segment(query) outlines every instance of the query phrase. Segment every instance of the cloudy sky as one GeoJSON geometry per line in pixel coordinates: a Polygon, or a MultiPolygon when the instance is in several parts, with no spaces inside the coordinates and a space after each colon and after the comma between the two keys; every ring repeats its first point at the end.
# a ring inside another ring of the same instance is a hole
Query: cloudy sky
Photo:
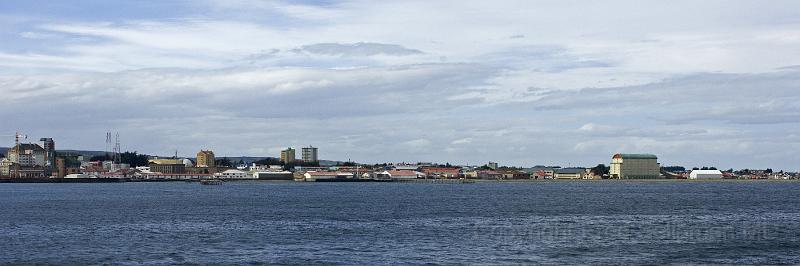
{"type": "Polygon", "coordinates": [[[295,1],[243,0],[195,1],[127,1],[83,0],[75,1],[0,1],[0,135],[20,130],[34,137],[55,137],[59,148],[104,150],[106,131],[120,132],[123,149],[153,154],[179,153],[190,157],[200,149],[212,149],[220,156],[278,156],[281,147],[315,145],[324,159],[376,162],[426,161],[479,164],[492,160],[505,165],[529,166],[539,164],[586,166],[609,162],[613,153],[655,153],[664,165],[800,170],[800,1],[444,1],[295,1]]]}

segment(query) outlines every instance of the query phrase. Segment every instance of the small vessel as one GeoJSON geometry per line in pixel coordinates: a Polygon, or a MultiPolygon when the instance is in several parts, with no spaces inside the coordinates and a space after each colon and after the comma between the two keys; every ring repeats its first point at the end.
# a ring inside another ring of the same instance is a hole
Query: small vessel
{"type": "Polygon", "coordinates": [[[200,184],[205,185],[220,185],[224,182],[222,180],[216,179],[212,179],[208,180],[200,180],[200,184]]]}

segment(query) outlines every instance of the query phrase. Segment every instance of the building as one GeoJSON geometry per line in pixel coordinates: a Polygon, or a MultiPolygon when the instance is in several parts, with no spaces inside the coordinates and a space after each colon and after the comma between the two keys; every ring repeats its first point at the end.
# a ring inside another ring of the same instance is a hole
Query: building
{"type": "Polygon", "coordinates": [[[554,178],[557,179],[582,179],[586,178],[587,171],[583,168],[563,168],[561,169],[556,169],[554,174],[554,178]]]}
{"type": "Polygon", "coordinates": [[[239,170],[234,169],[230,169],[219,173],[214,173],[214,177],[221,179],[250,179],[250,177],[246,172],[239,170]]]}
{"type": "Polygon", "coordinates": [[[186,167],[182,160],[178,159],[151,159],[149,165],[150,171],[155,173],[168,174],[182,174],[186,173],[186,167]]]}
{"type": "Polygon", "coordinates": [[[63,156],[56,158],[55,162],[54,175],[59,178],[63,178],[68,175],[73,174],[77,174],[81,172],[81,163],[76,156],[63,156]]]}
{"type": "Polygon", "coordinates": [[[501,173],[503,179],[528,179],[532,176],[531,175],[523,171],[512,169],[506,169],[502,170],[496,170],[501,173]]]}
{"type": "Polygon", "coordinates": [[[10,172],[10,176],[21,178],[48,178],[46,170],[43,166],[34,165],[32,166],[22,166],[18,168],[14,166],[11,167],[10,172]]]}
{"type": "Polygon", "coordinates": [[[197,153],[197,156],[196,161],[197,159],[196,167],[206,167],[211,168],[215,167],[215,156],[213,151],[209,150],[201,150],[201,151],[197,153]]]}
{"type": "Polygon", "coordinates": [[[543,166],[535,166],[535,167],[523,169],[522,171],[531,175],[529,176],[534,179],[551,179],[554,177],[556,168],[543,166]]]}
{"type": "Polygon", "coordinates": [[[0,177],[10,177],[11,170],[14,163],[7,158],[2,158],[2,160],[0,160],[0,177]]]}
{"type": "Polygon", "coordinates": [[[294,162],[296,157],[295,156],[295,149],[294,149],[290,147],[286,149],[281,151],[280,160],[285,164],[289,164],[294,162]]]}
{"type": "Polygon", "coordinates": [[[493,179],[491,180],[498,179],[502,179],[503,175],[500,173],[496,171],[490,170],[481,170],[483,171],[478,171],[478,178],[483,179],[493,179]]]}
{"type": "Polygon", "coordinates": [[[318,162],[318,148],[311,146],[307,147],[302,148],[302,160],[305,162],[318,162]]]}
{"type": "Polygon", "coordinates": [[[612,158],[609,174],[610,177],[616,179],[654,179],[660,177],[660,166],[657,161],[657,156],[652,154],[615,154],[612,158]]]}
{"type": "Polygon", "coordinates": [[[45,162],[46,160],[45,166],[46,166],[51,169],[55,168],[56,162],[55,164],[56,156],[55,143],[53,139],[51,138],[41,138],[40,141],[42,142],[42,146],[45,151],[45,162]]]}
{"type": "Polygon", "coordinates": [[[37,144],[29,143],[27,144],[20,144],[9,149],[7,153],[7,157],[12,163],[17,163],[21,166],[46,166],[46,150],[37,144]]]}
{"type": "Polygon", "coordinates": [[[492,170],[497,170],[499,166],[498,167],[498,163],[494,162],[489,162],[486,166],[492,170]]]}
{"type": "Polygon", "coordinates": [[[723,174],[721,171],[717,170],[692,170],[689,176],[689,179],[719,179],[723,178],[723,174]]]}
{"type": "Polygon", "coordinates": [[[461,170],[458,168],[435,167],[423,167],[422,172],[429,178],[443,178],[447,179],[452,178],[458,178],[461,170]]]}
{"type": "Polygon", "coordinates": [[[386,170],[388,171],[376,172],[374,178],[380,180],[401,180],[416,179],[422,175],[421,173],[415,171],[409,170],[386,170]]]}
{"type": "Polygon", "coordinates": [[[305,181],[314,181],[322,179],[327,179],[348,178],[352,178],[354,177],[353,173],[343,172],[307,172],[303,174],[305,181]]]}

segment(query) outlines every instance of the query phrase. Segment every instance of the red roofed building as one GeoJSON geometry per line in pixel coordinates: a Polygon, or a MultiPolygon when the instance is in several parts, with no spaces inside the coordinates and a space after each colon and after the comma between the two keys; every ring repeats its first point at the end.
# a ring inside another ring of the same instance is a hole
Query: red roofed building
{"type": "Polygon", "coordinates": [[[381,172],[375,172],[375,179],[383,180],[394,179],[394,180],[401,179],[415,179],[419,178],[422,174],[418,172],[410,170],[389,170],[381,172]]]}

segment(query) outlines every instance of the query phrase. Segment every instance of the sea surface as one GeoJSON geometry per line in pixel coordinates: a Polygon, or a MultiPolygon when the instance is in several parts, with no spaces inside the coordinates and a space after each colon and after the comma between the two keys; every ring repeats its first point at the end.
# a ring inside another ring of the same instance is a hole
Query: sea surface
{"type": "Polygon", "coordinates": [[[471,184],[242,182],[230,182],[217,186],[205,186],[193,183],[34,184],[0,184],[0,264],[294,264],[308,265],[321,264],[618,264],[800,264],[800,182],[750,181],[689,182],[684,181],[591,181],[587,182],[480,182],[471,184]]]}

